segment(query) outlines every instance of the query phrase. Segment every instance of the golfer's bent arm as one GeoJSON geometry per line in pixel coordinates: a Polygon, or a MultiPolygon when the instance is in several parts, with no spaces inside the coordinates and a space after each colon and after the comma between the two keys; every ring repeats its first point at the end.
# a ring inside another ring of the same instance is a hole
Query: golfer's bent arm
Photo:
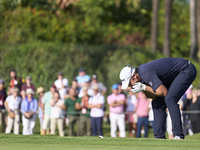
{"type": "Polygon", "coordinates": [[[159,97],[163,97],[167,96],[168,92],[167,88],[162,84],[156,89],[155,93],[153,90],[150,86],[146,85],[146,87],[144,91],[145,95],[150,98],[154,99],[158,96],[159,97]]]}

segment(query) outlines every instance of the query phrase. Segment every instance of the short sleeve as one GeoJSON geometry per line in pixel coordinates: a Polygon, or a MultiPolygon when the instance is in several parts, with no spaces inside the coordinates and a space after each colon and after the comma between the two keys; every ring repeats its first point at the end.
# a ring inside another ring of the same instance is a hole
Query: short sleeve
{"type": "Polygon", "coordinates": [[[82,99],[81,98],[77,98],[76,103],[79,103],[80,104],[82,99]]]}
{"type": "Polygon", "coordinates": [[[69,105],[68,104],[68,99],[66,99],[64,103],[65,106],[69,105]]]}
{"type": "Polygon", "coordinates": [[[9,95],[6,99],[7,103],[8,102],[10,101],[10,97],[9,95]]]}
{"type": "Polygon", "coordinates": [[[107,98],[107,103],[110,104],[112,103],[112,100],[110,94],[107,98]]]}
{"type": "Polygon", "coordinates": [[[47,95],[45,92],[43,99],[42,97],[42,102],[43,104],[46,103],[47,95]]]}
{"type": "Polygon", "coordinates": [[[63,81],[64,86],[66,86],[67,88],[68,84],[68,80],[65,78],[63,81]]]}
{"type": "Polygon", "coordinates": [[[121,100],[125,101],[126,98],[124,94],[121,94],[121,100]]]}
{"type": "Polygon", "coordinates": [[[91,104],[92,102],[92,97],[90,97],[88,103],[91,104]]]}
{"type": "Polygon", "coordinates": [[[141,78],[144,83],[150,86],[153,90],[155,92],[158,87],[162,84],[162,82],[158,77],[154,71],[146,73],[143,75],[141,75],[141,78]]]}

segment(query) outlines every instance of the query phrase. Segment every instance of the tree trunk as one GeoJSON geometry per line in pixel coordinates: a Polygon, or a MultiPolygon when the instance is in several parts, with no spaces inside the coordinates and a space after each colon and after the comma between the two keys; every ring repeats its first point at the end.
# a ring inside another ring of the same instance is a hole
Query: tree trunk
{"type": "Polygon", "coordinates": [[[171,53],[170,46],[170,30],[171,22],[171,18],[172,4],[173,0],[165,0],[165,17],[164,32],[164,42],[163,49],[163,53],[166,57],[170,57],[170,51],[171,53]]]}
{"type": "Polygon", "coordinates": [[[197,31],[198,35],[197,34],[198,37],[198,44],[199,54],[198,58],[200,62],[200,0],[198,0],[197,3],[197,29],[198,33],[197,31]]]}
{"type": "Polygon", "coordinates": [[[197,28],[196,24],[197,26],[196,11],[196,0],[190,0],[190,24],[191,40],[190,55],[191,58],[193,59],[197,59],[197,54],[198,50],[197,45],[197,28]]]}
{"type": "Polygon", "coordinates": [[[153,14],[152,18],[151,31],[151,47],[152,51],[156,51],[157,50],[157,46],[158,32],[158,12],[159,0],[153,0],[152,3],[153,14]]]}

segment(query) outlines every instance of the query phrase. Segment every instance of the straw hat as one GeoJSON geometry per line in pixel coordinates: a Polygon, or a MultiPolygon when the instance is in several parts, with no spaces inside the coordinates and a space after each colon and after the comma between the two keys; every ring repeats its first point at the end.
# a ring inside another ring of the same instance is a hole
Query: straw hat
{"type": "Polygon", "coordinates": [[[44,88],[42,87],[38,87],[37,90],[37,94],[44,92],[45,92],[44,88]]]}

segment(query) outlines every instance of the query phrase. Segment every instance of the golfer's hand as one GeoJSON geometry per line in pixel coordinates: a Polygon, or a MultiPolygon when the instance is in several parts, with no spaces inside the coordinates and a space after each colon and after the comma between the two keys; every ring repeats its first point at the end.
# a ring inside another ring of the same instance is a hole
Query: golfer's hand
{"type": "Polygon", "coordinates": [[[138,93],[145,90],[146,86],[147,85],[140,83],[142,82],[139,82],[135,83],[134,87],[133,85],[131,91],[134,93],[138,93]]]}

